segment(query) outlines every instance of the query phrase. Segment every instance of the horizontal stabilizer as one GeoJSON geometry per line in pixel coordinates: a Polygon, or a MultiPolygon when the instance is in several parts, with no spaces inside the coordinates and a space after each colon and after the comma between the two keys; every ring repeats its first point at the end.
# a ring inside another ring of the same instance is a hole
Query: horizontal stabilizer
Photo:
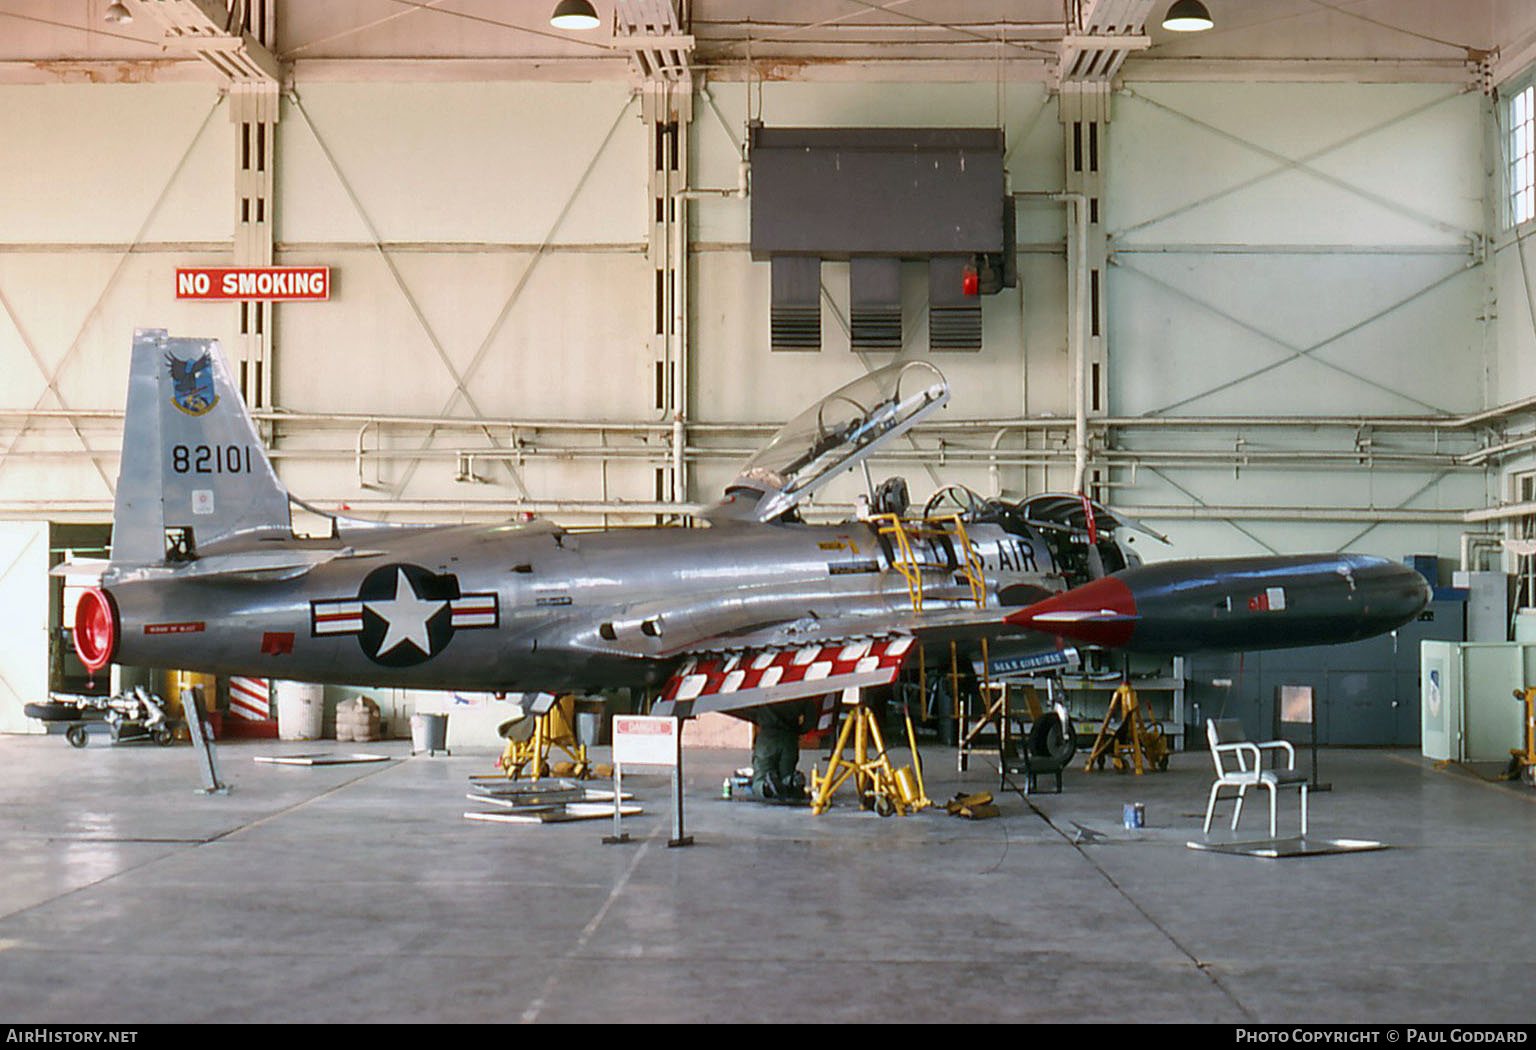
{"type": "Polygon", "coordinates": [[[103,574],[109,567],[109,563],[106,559],[83,558],[66,560],[50,569],[49,576],[99,582],[103,574]]]}
{"type": "Polygon", "coordinates": [[[342,558],[365,558],[381,556],[381,551],[360,551],[349,548],[335,549],[282,549],[267,551],[248,551],[219,555],[209,555],[176,567],[146,567],[121,571],[118,577],[120,581],[173,575],[178,579],[217,579],[231,581],[267,582],[296,578],[319,566],[342,558]]]}

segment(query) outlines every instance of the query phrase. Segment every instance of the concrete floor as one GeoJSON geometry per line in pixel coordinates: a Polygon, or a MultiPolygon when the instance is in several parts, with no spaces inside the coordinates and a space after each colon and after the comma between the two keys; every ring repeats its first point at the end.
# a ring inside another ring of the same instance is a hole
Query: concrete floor
{"type": "MultiPolygon", "coordinates": [[[[1141,777],[1070,770],[1064,795],[999,794],[1002,818],[971,823],[934,811],[883,820],[845,798],[827,815],[718,798],[722,776],[747,757],[738,751],[688,754],[687,819],[697,845],[673,850],[665,778],[630,779],[648,813],[627,821],[633,845],[602,846],[608,822],[523,828],[464,820],[466,776],[490,771],[493,752],[410,758],[405,742],[370,745],[396,757],[388,764],[311,769],[254,764],[259,753],[354,749],[357,745],[232,743],[218,749],[229,796],[202,797],[190,748],[68,747],[60,737],[0,737],[0,1016],[13,1023],[456,1021],[783,1021],[1528,1022],[1536,1017],[1525,938],[1536,909],[1536,792],[1436,769],[1413,752],[1324,752],[1322,773],[1335,790],[1314,797],[1313,835],[1385,839],[1392,850],[1274,861],[1194,852],[1210,778],[1205,754],[1176,755],[1169,772],[1141,777]],[[1122,802],[1145,803],[1146,830],[1122,828],[1122,802]]],[[[996,786],[992,772],[953,773],[953,752],[928,753],[931,797],[996,786]]],[[[1266,822],[1262,804],[1245,813],[1241,838],[1262,837],[1266,822]]]]}

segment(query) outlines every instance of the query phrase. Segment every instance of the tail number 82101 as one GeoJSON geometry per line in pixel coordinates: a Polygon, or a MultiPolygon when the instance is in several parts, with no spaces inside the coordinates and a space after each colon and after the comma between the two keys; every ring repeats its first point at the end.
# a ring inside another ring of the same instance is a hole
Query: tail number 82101
{"type": "Polygon", "coordinates": [[[252,472],[252,458],[250,446],[232,445],[201,445],[190,446],[178,444],[172,447],[172,469],[179,474],[247,474],[252,472]]]}

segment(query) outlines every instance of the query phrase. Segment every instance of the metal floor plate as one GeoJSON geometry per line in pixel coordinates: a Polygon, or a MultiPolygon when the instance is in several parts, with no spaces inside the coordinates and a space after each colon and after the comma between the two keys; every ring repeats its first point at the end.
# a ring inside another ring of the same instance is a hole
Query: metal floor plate
{"type": "Polygon", "coordinates": [[[310,754],[267,756],[258,756],[253,759],[257,763],[300,766],[322,766],[363,763],[386,762],[392,759],[387,755],[363,753],[338,754],[332,753],[316,753],[310,754]]]}
{"type": "Polygon", "coordinates": [[[1391,848],[1385,843],[1369,840],[1343,839],[1323,839],[1294,837],[1240,842],[1208,842],[1190,841],[1186,843],[1188,848],[1200,851],[1223,853],[1271,859],[1381,850],[1391,848]]]}
{"type": "MultiPolygon", "coordinates": [[[[486,795],[475,793],[466,794],[466,800],[497,806],[508,810],[542,808],[580,802],[602,802],[611,806],[614,796],[613,790],[589,789],[575,789],[567,791],[554,791],[538,794],[511,796],[486,795]]],[[[631,792],[622,792],[621,801],[629,801],[634,797],[631,792]]]]}
{"type": "MultiPolygon", "coordinates": [[[[471,820],[497,823],[520,824],[543,824],[612,818],[614,810],[613,803],[568,803],[563,805],[543,807],[514,812],[474,811],[464,811],[463,818],[471,820]]],[[[641,805],[621,805],[620,816],[633,816],[642,813],[641,805]]]]}

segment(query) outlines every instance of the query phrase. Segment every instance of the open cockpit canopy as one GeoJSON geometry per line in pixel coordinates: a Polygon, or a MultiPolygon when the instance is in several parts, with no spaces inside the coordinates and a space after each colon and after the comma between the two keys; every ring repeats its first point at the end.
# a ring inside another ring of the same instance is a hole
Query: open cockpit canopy
{"type": "Polygon", "coordinates": [[[761,522],[774,521],[833,480],[946,403],[951,392],[939,369],[922,361],[890,364],[846,384],[789,421],[765,446],[744,465],[722,499],[706,516],[761,522]]]}

